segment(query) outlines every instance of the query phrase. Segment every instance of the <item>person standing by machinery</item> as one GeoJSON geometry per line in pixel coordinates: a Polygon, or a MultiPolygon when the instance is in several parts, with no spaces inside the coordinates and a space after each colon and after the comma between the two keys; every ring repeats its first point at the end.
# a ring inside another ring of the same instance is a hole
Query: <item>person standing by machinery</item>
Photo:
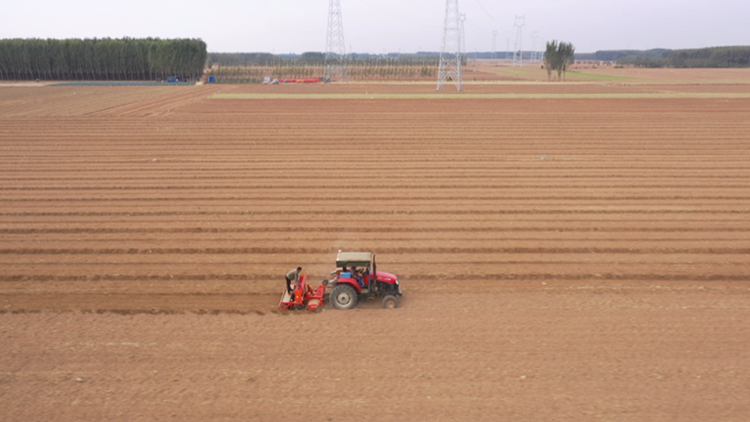
{"type": "Polygon", "coordinates": [[[287,290],[291,296],[293,294],[292,281],[294,281],[295,287],[299,283],[301,271],[302,271],[302,267],[298,267],[289,271],[286,275],[286,284],[287,290]]]}

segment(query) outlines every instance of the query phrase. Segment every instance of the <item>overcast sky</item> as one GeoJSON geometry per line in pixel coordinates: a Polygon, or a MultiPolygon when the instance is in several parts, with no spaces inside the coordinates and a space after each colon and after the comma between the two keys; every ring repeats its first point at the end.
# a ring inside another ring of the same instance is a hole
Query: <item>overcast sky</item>
{"type": "MultiPolygon", "coordinates": [[[[66,38],[121,37],[200,38],[206,41],[210,52],[257,52],[296,53],[325,50],[329,0],[185,0],[173,1],[151,0],[110,1],[104,0],[48,0],[18,1],[4,2],[0,12],[0,38],[66,38]]],[[[524,50],[530,49],[532,31],[539,31],[539,41],[555,39],[572,42],[579,53],[607,49],[687,48],[732,45],[750,45],[750,0],[459,0],[459,8],[466,16],[466,46],[468,51],[492,51],[492,30],[497,30],[497,50],[505,51],[508,39],[515,40],[514,16],[525,15],[524,50]]],[[[440,51],[446,0],[341,0],[346,44],[355,52],[365,53],[440,51]]]]}

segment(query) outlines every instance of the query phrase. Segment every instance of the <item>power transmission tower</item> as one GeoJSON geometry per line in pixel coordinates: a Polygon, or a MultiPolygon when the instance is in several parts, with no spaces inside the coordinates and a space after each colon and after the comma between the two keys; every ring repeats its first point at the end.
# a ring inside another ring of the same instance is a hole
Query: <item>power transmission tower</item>
{"type": "Polygon", "coordinates": [[[508,60],[512,57],[510,57],[511,53],[511,40],[509,37],[507,38],[506,39],[507,46],[506,51],[506,55],[505,59],[508,60]]]}
{"type": "Polygon", "coordinates": [[[347,57],[344,36],[342,15],[341,11],[340,0],[329,0],[329,10],[326,47],[325,62],[325,76],[328,81],[338,79],[345,82],[348,78],[347,57]]]}
{"type": "Polygon", "coordinates": [[[465,40],[465,26],[466,14],[460,14],[460,38],[461,40],[459,54],[459,63],[461,63],[461,59],[465,56],[468,58],[465,40]]]}
{"type": "Polygon", "coordinates": [[[492,59],[496,59],[497,57],[497,31],[495,30],[493,30],[493,35],[492,54],[492,59]]]}
{"type": "Polygon", "coordinates": [[[446,8],[444,24],[444,30],[440,60],[437,90],[439,91],[446,82],[450,79],[456,84],[458,91],[462,91],[461,54],[463,44],[462,30],[463,24],[462,17],[459,13],[458,4],[458,0],[446,0],[446,8]]]}
{"type": "Polygon", "coordinates": [[[545,54],[546,50],[546,46],[547,42],[542,38],[540,41],[540,46],[539,59],[540,61],[544,61],[545,54]]]}
{"type": "Polygon", "coordinates": [[[546,41],[543,39],[541,39],[540,42],[540,49],[538,59],[539,57],[539,61],[544,61],[544,59],[546,51],[546,41]]]}
{"type": "Polygon", "coordinates": [[[514,53],[513,62],[513,67],[520,66],[518,67],[523,67],[523,51],[522,46],[523,28],[525,25],[525,16],[515,16],[514,27],[516,27],[516,36],[514,53]]]}
{"type": "Polygon", "coordinates": [[[532,46],[531,61],[535,63],[538,59],[537,58],[538,55],[537,50],[537,45],[538,31],[532,31],[532,46]]]}

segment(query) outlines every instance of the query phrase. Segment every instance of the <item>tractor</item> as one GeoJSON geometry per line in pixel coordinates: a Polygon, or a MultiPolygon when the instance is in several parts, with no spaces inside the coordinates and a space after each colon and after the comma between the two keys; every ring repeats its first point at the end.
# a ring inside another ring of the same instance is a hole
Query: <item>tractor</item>
{"type": "Polygon", "coordinates": [[[382,298],[383,307],[391,309],[398,307],[398,298],[402,293],[397,276],[392,274],[377,271],[376,266],[375,255],[369,252],[345,252],[339,251],[336,261],[337,269],[330,273],[335,277],[329,280],[323,280],[323,285],[331,288],[330,302],[335,308],[344,310],[353,308],[361,295],[368,299],[382,298]]]}

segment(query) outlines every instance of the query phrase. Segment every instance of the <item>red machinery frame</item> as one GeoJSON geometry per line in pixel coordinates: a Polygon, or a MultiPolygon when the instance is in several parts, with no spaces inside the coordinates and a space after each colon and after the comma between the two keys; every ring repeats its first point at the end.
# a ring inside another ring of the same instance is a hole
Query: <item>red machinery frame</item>
{"type": "Polygon", "coordinates": [[[300,309],[306,308],[309,310],[314,310],[323,305],[323,297],[325,293],[325,285],[318,286],[316,289],[311,288],[306,282],[307,274],[300,276],[300,281],[294,287],[293,293],[291,294],[285,289],[282,293],[279,305],[279,310],[300,309]]]}

